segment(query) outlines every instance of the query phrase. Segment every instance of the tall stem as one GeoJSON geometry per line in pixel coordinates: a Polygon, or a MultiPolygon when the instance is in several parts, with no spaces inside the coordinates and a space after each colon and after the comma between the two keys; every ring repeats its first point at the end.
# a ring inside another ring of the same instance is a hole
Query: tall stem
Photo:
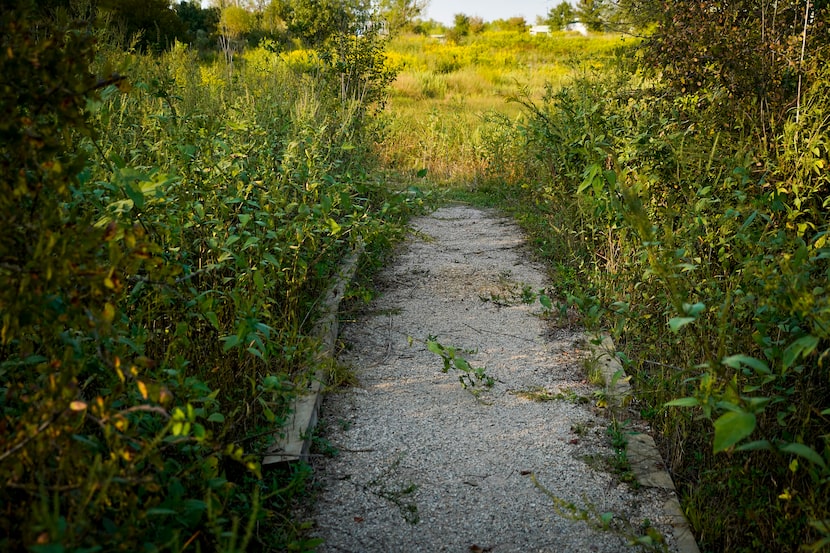
{"type": "Polygon", "coordinates": [[[807,28],[809,19],[810,4],[810,0],[807,0],[805,7],[805,14],[802,38],[802,45],[799,63],[799,74],[798,79],[797,100],[796,123],[798,123],[800,119],[800,108],[803,72],[803,64],[805,55],[806,45],[807,28]]]}

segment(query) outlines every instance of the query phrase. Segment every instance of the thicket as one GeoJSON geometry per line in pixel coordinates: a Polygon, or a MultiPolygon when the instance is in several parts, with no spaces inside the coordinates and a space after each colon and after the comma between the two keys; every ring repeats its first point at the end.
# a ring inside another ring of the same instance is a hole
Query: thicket
{"type": "Polygon", "coordinates": [[[314,374],[317,345],[311,333],[317,303],[342,255],[361,240],[371,250],[397,234],[397,222],[413,204],[406,195],[389,193],[373,172],[371,107],[381,101],[389,78],[377,37],[342,37],[300,62],[266,44],[237,58],[234,64],[200,64],[194,51],[181,45],[158,57],[122,51],[107,45],[107,31],[88,20],[51,20],[20,6],[0,13],[0,221],[0,460],[0,549],[7,551],[182,551],[302,550],[311,546],[289,515],[292,500],[302,491],[307,468],[263,473],[258,460],[284,422],[292,392],[314,374]]]}
{"type": "MultiPolygon", "coordinates": [[[[556,262],[564,306],[580,307],[588,324],[612,329],[626,367],[636,383],[640,414],[652,423],[682,496],[683,505],[704,551],[824,551],[830,548],[830,350],[830,254],[828,208],[830,201],[830,117],[830,73],[826,67],[828,11],[825,3],[701,3],[673,3],[642,50],[624,58],[611,70],[587,74],[562,90],[551,89],[542,101],[520,96],[529,122],[513,127],[530,154],[510,169],[525,212],[518,214],[536,229],[536,245],[556,262]]],[[[660,11],[660,3],[640,3],[660,11]]]]}

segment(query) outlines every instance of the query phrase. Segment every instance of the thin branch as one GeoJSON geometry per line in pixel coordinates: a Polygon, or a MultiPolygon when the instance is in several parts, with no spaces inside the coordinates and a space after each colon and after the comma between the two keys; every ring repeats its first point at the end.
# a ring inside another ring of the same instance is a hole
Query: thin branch
{"type": "Polygon", "coordinates": [[[41,424],[34,433],[12,448],[0,455],[0,462],[13,454],[22,448],[27,444],[34,439],[47,428],[57,419],[59,415],[55,415],[49,420],[41,424]]]}

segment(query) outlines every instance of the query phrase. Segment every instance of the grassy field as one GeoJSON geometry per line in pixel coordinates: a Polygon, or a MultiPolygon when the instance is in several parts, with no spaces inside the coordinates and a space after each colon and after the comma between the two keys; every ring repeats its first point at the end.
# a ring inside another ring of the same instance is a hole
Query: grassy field
{"type": "Polygon", "coordinates": [[[541,98],[548,88],[557,89],[571,81],[576,75],[599,71],[613,61],[617,48],[635,43],[635,39],[621,35],[601,34],[585,37],[576,33],[556,33],[550,36],[533,36],[511,32],[487,32],[469,38],[461,44],[446,43],[438,39],[412,35],[395,38],[388,46],[389,63],[399,71],[391,90],[388,104],[382,120],[384,134],[379,150],[386,165],[400,172],[404,178],[426,168],[432,181],[459,186],[465,186],[510,169],[504,166],[511,153],[495,151],[499,144],[509,143],[502,134],[514,126],[503,123],[518,119],[523,111],[520,105],[509,100],[516,97],[541,98]]]}

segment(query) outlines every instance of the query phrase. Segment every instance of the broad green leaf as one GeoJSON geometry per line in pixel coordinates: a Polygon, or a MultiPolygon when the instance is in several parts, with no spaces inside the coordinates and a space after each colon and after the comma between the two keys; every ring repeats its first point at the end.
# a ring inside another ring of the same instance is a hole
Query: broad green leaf
{"type": "Polygon", "coordinates": [[[434,353],[439,355],[443,355],[444,351],[443,346],[437,342],[433,341],[427,341],[428,350],[434,353]]]}
{"type": "Polygon", "coordinates": [[[342,231],[342,227],[332,218],[328,218],[327,223],[329,226],[331,234],[335,236],[339,235],[342,231]]]}
{"type": "Polygon", "coordinates": [[[702,313],[706,309],[706,305],[702,302],[698,302],[693,304],[684,303],[682,307],[686,314],[692,317],[696,317],[702,313]]]}
{"type": "Polygon", "coordinates": [[[208,422],[212,422],[221,423],[225,422],[225,418],[221,413],[215,412],[210,415],[207,419],[208,422]]]}
{"type": "Polygon", "coordinates": [[[819,343],[819,338],[811,335],[807,335],[800,338],[795,341],[785,349],[783,356],[784,369],[792,367],[797,358],[800,356],[804,357],[812,353],[819,343]]]}
{"type": "Polygon", "coordinates": [[[416,175],[418,179],[419,178],[425,178],[428,173],[428,169],[424,168],[418,171],[416,175]]]}
{"type": "Polygon", "coordinates": [[[694,322],[696,319],[693,317],[673,317],[668,321],[668,325],[671,331],[676,333],[682,328],[688,324],[694,322]]]}
{"type": "Polygon", "coordinates": [[[754,358],[743,354],[737,354],[726,357],[720,362],[725,365],[735,369],[740,369],[742,365],[745,365],[752,368],[760,374],[772,374],[766,362],[754,358]]]}
{"type": "Polygon", "coordinates": [[[224,343],[223,347],[223,351],[226,352],[233,348],[237,346],[241,343],[241,339],[236,335],[231,335],[220,338],[224,343]]]}
{"type": "Polygon", "coordinates": [[[124,189],[127,196],[132,201],[134,206],[138,209],[142,209],[144,205],[145,198],[143,193],[138,189],[133,188],[130,184],[125,184],[124,189]]]}
{"type": "Polygon", "coordinates": [[[667,402],[664,406],[689,407],[694,407],[699,405],[699,401],[693,397],[684,397],[667,402]]]}
{"type": "Polygon", "coordinates": [[[814,464],[826,469],[826,464],[823,458],[812,448],[804,444],[796,443],[789,443],[779,448],[782,452],[791,453],[800,456],[814,464]]]}
{"type": "Polygon", "coordinates": [[[218,330],[220,328],[218,318],[216,314],[212,311],[209,311],[204,314],[206,319],[218,330]]]}
{"type": "Polygon", "coordinates": [[[551,298],[544,294],[540,294],[539,299],[541,305],[545,308],[549,310],[552,310],[552,303],[551,298]]]}
{"type": "Polygon", "coordinates": [[[724,414],[714,421],[715,434],[714,439],[714,453],[726,450],[750,435],[754,430],[757,422],[754,414],[743,411],[731,411],[724,414]]]}

